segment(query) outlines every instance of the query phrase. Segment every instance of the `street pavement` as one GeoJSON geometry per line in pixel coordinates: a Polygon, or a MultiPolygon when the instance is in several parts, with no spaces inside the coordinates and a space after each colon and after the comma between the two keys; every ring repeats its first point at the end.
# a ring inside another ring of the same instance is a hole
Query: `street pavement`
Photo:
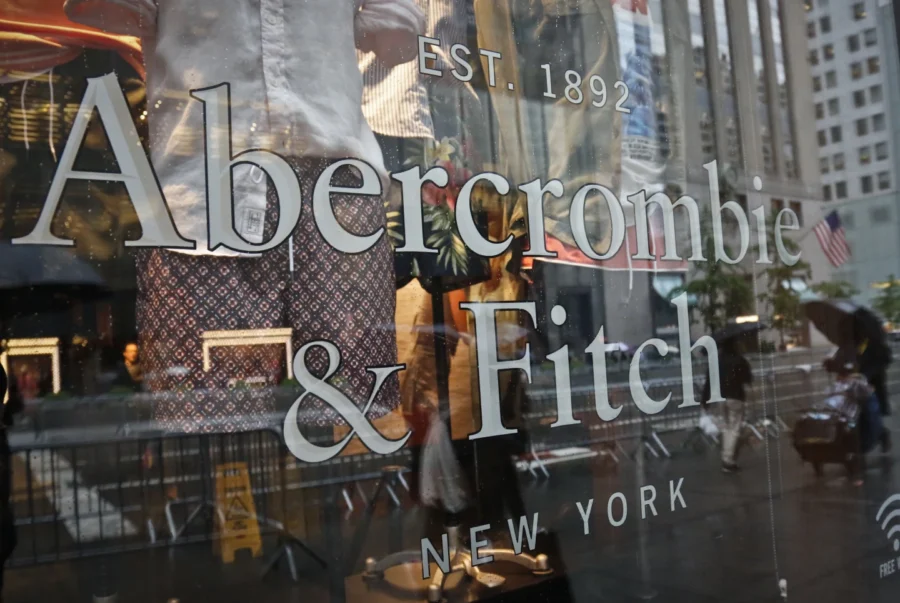
{"type": "MultiPolygon", "coordinates": [[[[884,500],[900,491],[896,455],[871,457],[863,487],[850,485],[839,466],[828,467],[822,479],[801,463],[786,437],[754,440],[742,451],[742,473],[722,475],[715,450],[679,449],[683,433],[663,436],[676,455],[669,460],[622,458],[617,472],[597,470],[598,463],[553,467],[549,480],[518,475],[527,513],[539,512],[539,524],[544,530],[537,547],[550,553],[556,576],[540,592],[528,590],[528,576],[499,591],[460,590],[448,600],[476,599],[569,601],[780,602],[779,580],[786,581],[788,602],[896,602],[900,593],[900,572],[883,576],[898,555],[875,517],[884,500]],[[606,502],[617,491],[627,500],[629,515],[620,527],[609,525],[606,502]],[[657,516],[640,520],[639,486],[655,486],[657,516]],[[685,508],[670,509],[669,484],[681,479],[685,508]],[[585,507],[590,497],[595,499],[587,536],[576,502],[585,507]]],[[[209,541],[7,570],[5,601],[89,601],[106,585],[124,602],[229,602],[385,600],[383,592],[362,595],[349,585],[342,596],[334,578],[300,553],[296,556],[301,581],[292,583],[284,564],[268,577],[259,576],[267,555],[276,551],[275,541],[266,539],[263,557],[240,556],[234,564],[222,564],[209,541]]],[[[436,533],[431,517],[404,495],[402,508],[393,508],[384,497],[362,539],[362,554],[343,575],[351,586],[365,556],[381,556],[397,545],[418,550],[421,535],[436,533]]],[[[351,514],[343,506],[335,514],[313,490],[292,493],[306,498],[290,507],[303,516],[295,525],[315,549],[330,558],[339,540],[345,552],[363,521],[361,505],[351,514]]],[[[43,532],[39,538],[74,539],[57,525],[53,535],[43,532]]],[[[499,530],[490,536],[502,542],[505,536],[499,530]]]]}

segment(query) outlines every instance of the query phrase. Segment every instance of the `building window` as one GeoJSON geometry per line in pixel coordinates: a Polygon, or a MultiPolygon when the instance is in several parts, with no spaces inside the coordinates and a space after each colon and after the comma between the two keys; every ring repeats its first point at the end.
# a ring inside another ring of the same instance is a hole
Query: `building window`
{"type": "Polygon", "coordinates": [[[886,190],[890,188],[890,173],[887,171],[883,171],[878,173],[877,177],[878,179],[878,190],[886,190]]]}
{"type": "Polygon", "coordinates": [[[831,142],[834,143],[838,143],[842,141],[842,130],[840,126],[833,126],[830,128],[831,142]]]}
{"type": "Polygon", "coordinates": [[[873,103],[881,102],[883,98],[883,90],[881,85],[875,85],[870,87],[870,102],[873,103]]]}
{"type": "Polygon", "coordinates": [[[890,211],[888,207],[882,206],[880,207],[875,207],[870,210],[870,220],[873,225],[883,224],[890,221],[890,211]]]}
{"type": "Polygon", "coordinates": [[[832,199],[832,190],[830,185],[824,185],[823,188],[823,199],[826,201],[831,201],[832,199]]]}
{"type": "Polygon", "coordinates": [[[845,162],[844,153],[835,153],[832,158],[832,163],[834,170],[843,170],[845,166],[845,162]]]}
{"type": "Polygon", "coordinates": [[[858,108],[865,106],[865,94],[863,90],[858,90],[853,93],[853,98],[854,106],[858,108]]]}
{"type": "Polygon", "coordinates": [[[848,212],[840,215],[841,223],[845,230],[852,230],[855,226],[854,213],[848,212]]]}
{"type": "Polygon", "coordinates": [[[855,34],[848,37],[847,40],[848,52],[856,52],[861,48],[860,39],[858,34],[855,34]]]}
{"type": "Polygon", "coordinates": [[[882,142],[875,145],[875,154],[876,160],[880,161],[888,159],[888,146],[886,142],[882,142]]]}
{"type": "Polygon", "coordinates": [[[811,21],[807,23],[807,32],[808,38],[815,38],[816,36],[816,30],[815,23],[811,21]]]}
{"type": "Polygon", "coordinates": [[[822,147],[826,146],[828,143],[827,138],[827,134],[825,130],[819,130],[817,134],[818,142],[819,146],[822,147]]]}
{"type": "Polygon", "coordinates": [[[814,76],[813,79],[813,91],[818,92],[822,90],[822,86],[821,77],[819,76],[814,76]]]}
{"type": "Polygon", "coordinates": [[[863,67],[861,62],[855,62],[850,65],[850,72],[852,80],[859,80],[863,75],[863,67]]]}
{"type": "Polygon", "coordinates": [[[828,101],[828,111],[829,115],[833,116],[839,113],[839,98],[833,98],[828,101]]]}
{"type": "Polygon", "coordinates": [[[802,203],[798,201],[790,201],[790,208],[796,215],[798,219],[798,226],[803,227],[803,218],[802,203]]]}
{"type": "Polygon", "coordinates": [[[828,157],[821,157],[820,160],[820,171],[823,175],[829,173],[830,169],[830,161],[828,157]]]}
{"type": "Polygon", "coordinates": [[[847,194],[847,186],[845,181],[840,181],[835,184],[835,194],[836,198],[841,199],[846,198],[847,194]]]}
{"type": "Polygon", "coordinates": [[[865,118],[860,118],[855,121],[856,132],[857,136],[865,136],[868,132],[868,120],[865,118]]]}
{"type": "Polygon", "coordinates": [[[854,20],[860,20],[864,19],[867,15],[864,2],[858,2],[853,4],[852,8],[854,20]]]}
{"type": "Polygon", "coordinates": [[[858,149],[859,163],[862,164],[867,164],[871,163],[871,146],[863,146],[858,149]]]}
{"type": "Polygon", "coordinates": [[[784,201],[780,199],[774,199],[774,197],[771,201],[771,210],[773,215],[777,215],[777,213],[781,211],[784,207],[784,201]]]}
{"type": "Polygon", "coordinates": [[[866,175],[861,177],[860,182],[860,186],[862,194],[869,194],[873,192],[873,180],[871,175],[866,175]]]}
{"type": "Polygon", "coordinates": [[[829,89],[833,88],[837,86],[836,72],[832,70],[826,73],[825,76],[826,81],[826,85],[829,89]]]}
{"type": "Polygon", "coordinates": [[[877,34],[875,28],[871,28],[864,30],[863,34],[866,47],[871,47],[877,45],[877,34]]]}
{"type": "Polygon", "coordinates": [[[819,23],[819,27],[822,33],[826,34],[831,32],[831,24],[830,17],[826,15],[820,18],[819,23]]]}
{"type": "Polygon", "coordinates": [[[823,53],[825,61],[831,61],[834,57],[834,48],[833,44],[828,44],[823,47],[823,53]]]}
{"type": "Polygon", "coordinates": [[[820,102],[815,104],[815,109],[816,119],[821,119],[825,117],[824,104],[820,102]]]}
{"type": "Polygon", "coordinates": [[[872,128],[874,132],[882,132],[885,128],[885,116],[882,112],[872,117],[872,128]]]}
{"type": "Polygon", "coordinates": [[[815,49],[813,49],[809,51],[809,61],[812,66],[818,65],[819,61],[818,56],[818,51],[815,49]]]}
{"type": "Polygon", "coordinates": [[[868,74],[876,74],[880,72],[880,61],[879,57],[870,57],[867,61],[868,74]]]}

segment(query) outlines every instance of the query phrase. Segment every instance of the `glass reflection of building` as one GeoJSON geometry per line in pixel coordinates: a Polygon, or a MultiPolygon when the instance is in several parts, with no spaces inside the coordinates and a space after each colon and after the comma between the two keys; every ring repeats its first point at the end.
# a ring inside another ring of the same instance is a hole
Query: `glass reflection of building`
{"type": "MultiPolygon", "coordinates": [[[[731,46],[731,33],[727,23],[728,13],[725,0],[715,0],[714,7],[714,15],[717,46],[716,63],[721,83],[722,98],[721,105],[721,120],[725,130],[725,150],[723,159],[728,163],[737,164],[741,163],[743,151],[741,145],[740,117],[738,114],[735,83],[735,71],[733,65],[733,52],[731,46]]],[[[733,2],[730,6],[734,8],[733,2]]]]}
{"type": "Polygon", "coordinates": [[[708,74],[706,41],[700,0],[689,0],[688,5],[690,30],[691,52],[694,72],[693,73],[696,106],[698,111],[697,118],[702,147],[701,160],[705,163],[714,159],[716,154],[715,126],[714,121],[714,110],[710,94],[710,84],[708,74]]]}
{"type": "Polygon", "coordinates": [[[753,52],[752,60],[757,101],[757,115],[759,126],[759,134],[763,157],[765,174],[775,174],[775,162],[769,105],[768,83],[763,48],[763,38],[760,25],[759,0],[748,0],[748,13],[750,24],[750,35],[753,52]]]}
{"type": "MultiPolygon", "coordinates": [[[[783,40],[784,31],[804,31],[803,9],[779,0],[750,0],[741,3],[722,0],[650,0],[647,4],[651,24],[650,47],[657,140],[660,158],[666,165],[666,183],[694,196],[702,206],[708,199],[708,185],[702,165],[714,159],[735,167],[737,195],[745,195],[750,175],[766,175],[762,195],[764,199],[810,200],[819,194],[816,142],[795,137],[795,131],[814,131],[806,121],[812,117],[805,40],[783,40]],[[754,82],[752,99],[740,94],[740,81],[754,82]]],[[[43,170],[22,178],[10,179],[3,191],[2,239],[23,235],[34,223],[53,170],[51,140],[59,152],[82,90],[85,77],[109,72],[109,59],[90,52],[73,73],[58,68],[54,77],[55,99],[50,103],[48,74],[31,80],[24,92],[22,83],[0,86],[0,109],[4,122],[3,149],[14,154],[24,154],[26,137],[30,148],[29,170],[43,170]],[[22,128],[25,116],[30,118],[27,135],[22,128]],[[47,159],[43,162],[33,160],[40,153],[47,159]]],[[[57,222],[83,241],[76,252],[91,257],[125,299],[133,299],[131,262],[121,245],[123,229],[134,229],[134,216],[129,203],[119,198],[123,192],[103,183],[80,182],[71,186],[57,222]]],[[[578,298],[576,313],[584,315],[584,324],[607,325],[609,340],[638,341],[652,335],[657,325],[670,324],[670,317],[653,318],[654,296],[667,289],[653,274],[636,273],[629,306],[643,309],[631,320],[606,321],[620,311],[621,288],[629,289],[628,275],[611,272],[574,276],[570,266],[556,265],[550,285],[559,289],[559,298],[578,298]]],[[[531,130],[524,149],[538,174],[547,174],[554,157],[548,142],[549,123],[542,108],[543,88],[522,101],[529,120],[546,123],[531,130]]],[[[87,323],[115,324],[114,340],[134,328],[115,314],[127,301],[97,314],[113,314],[112,320],[88,318],[87,323]]],[[[493,122],[487,137],[494,158],[503,156],[499,125],[493,122]]],[[[109,164],[101,145],[82,159],[109,164]]],[[[199,140],[184,140],[174,152],[190,153],[199,148],[199,140]]],[[[617,95],[613,80],[608,82],[610,103],[597,111],[613,110],[617,95]]],[[[585,44],[580,31],[569,39],[576,51],[585,44]]],[[[137,124],[142,121],[142,99],[132,107],[137,124]]],[[[490,106],[488,91],[478,90],[483,105],[490,106]]],[[[560,80],[555,91],[561,96],[566,82],[560,80]]],[[[127,73],[128,66],[114,66],[121,73],[127,73]]],[[[541,75],[539,64],[528,66],[541,75]]],[[[175,97],[170,102],[190,102],[175,97]]],[[[56,336],[57,332],[34,334],[56,336]]]]}
{"type": "Polygon", "coordinates": [[[790,89],[787,79],[787,64],[782,33],[782,16],[779,0],[767,0],[769,4],[772,44],[774,53],[775,83],[777,87],[779,122],[783,142],[784,164],[785,176],[792,179],[797,177],[796,152],[794,141],[794,125],[790,108],[790,89]]]}

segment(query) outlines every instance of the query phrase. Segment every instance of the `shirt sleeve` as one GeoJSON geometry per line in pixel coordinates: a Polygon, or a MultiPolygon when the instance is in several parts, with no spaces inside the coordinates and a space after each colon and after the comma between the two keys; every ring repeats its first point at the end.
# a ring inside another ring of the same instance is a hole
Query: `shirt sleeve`
{"type": "Polygon", "coordinates": [[[65,12],[72,21],[108,32],[121,35],[128,35],[141,37],[152,35],[156,30],[157,0],[65,0],[65,12]]]}
{"type": "Polygon", "coordinates": [[[357,48],[364,52],[374,52],[386,66],[391,67],[413,60],[417,56],[418,46],[417,36],[425,32],[425,15],[413,0],[364,0],[357,12],[354,25],[357,48]]]}
{"type": "Polygon", "coordinates": [[[427,33],[430,37],[441,40],[440,48],[433,49],[438,55],[438,60],[441,64],[439,68],[444,72],[454,67],[449,55],[450,49],[454,44],[466,44],[466,13],[464,0],[429,0],[427,3],[429,27],[427,33]]]}

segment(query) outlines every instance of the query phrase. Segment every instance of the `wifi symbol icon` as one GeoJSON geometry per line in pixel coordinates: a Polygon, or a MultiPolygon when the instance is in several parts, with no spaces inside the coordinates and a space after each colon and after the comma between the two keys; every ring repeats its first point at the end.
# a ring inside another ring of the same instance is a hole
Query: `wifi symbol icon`
{"type": "Polygon", "coordinates": [[[881,522],[882,529],[893,543],[894,552],[900,552],[900,538],[897,537],[900,535],[900,494],[895,494],[887,499],[880,508],[876,516],[876,521],[881,522]],[[893,505],[893,509],[889,511],[893,505]]]}

